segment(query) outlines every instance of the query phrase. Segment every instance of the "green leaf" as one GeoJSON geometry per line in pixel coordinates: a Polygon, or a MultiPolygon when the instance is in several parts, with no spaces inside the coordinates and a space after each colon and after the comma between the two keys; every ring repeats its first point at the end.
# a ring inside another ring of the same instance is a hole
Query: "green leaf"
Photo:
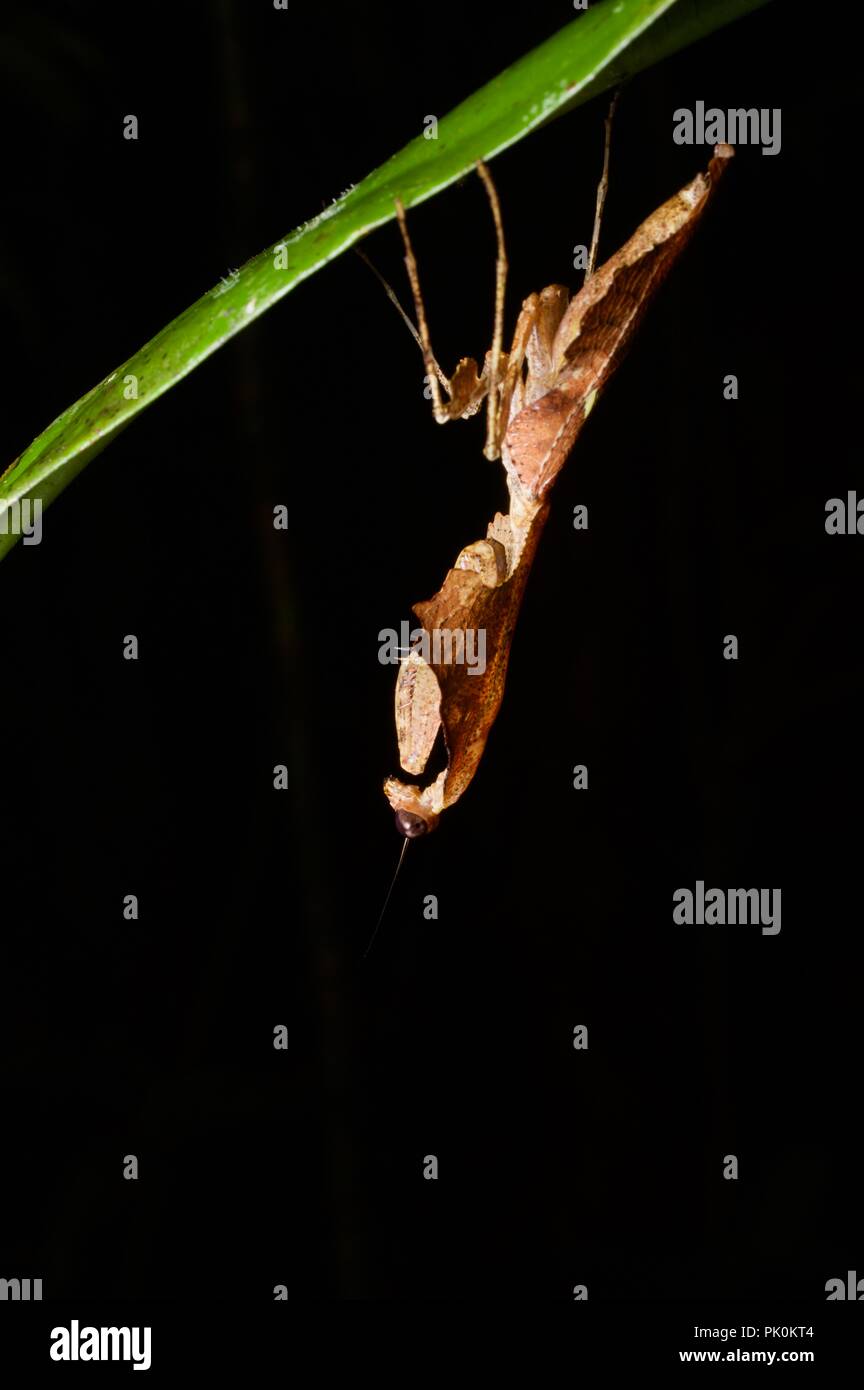
{"type": "Polygon", "coordinates": [[[422,134],[312,220],[264,250],[190,306],[142,348],[60,416],[10,465],[0,480],[0,559],[17,540],[4,509],[28,496],[49,504],[73,477],[139,413],[302,281],[394,215],[394,198],[398,193],[407,207],[417,204],[461,178],[481,158],[487,160],[550,120],[768,0],[603,0],[499,75],[439,121],[436,140],[422,134]]]}

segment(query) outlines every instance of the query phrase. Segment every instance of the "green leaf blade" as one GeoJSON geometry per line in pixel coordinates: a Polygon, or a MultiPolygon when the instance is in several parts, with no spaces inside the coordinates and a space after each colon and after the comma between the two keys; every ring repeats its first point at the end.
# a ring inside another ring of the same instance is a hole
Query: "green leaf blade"
{"type": "MultiPolygon", "coordinates": [[[[768,0],[603,0],[507,69],[440,120],[435,140],[420,135],[319,215],[269,247],[196,301],[118,368],[49,425],[0,477],[0,512],[27,497],[39,497],[45,506],[135,417],[300,283],[363,237],[395,216],[394,200],[398,194],[407,207],[418,204],[463,177],[481,158],[487,161],[540,126],[725,23],[761,6],[768,0]],[[287,248],[287,268],[277,267],[277,248],[287,248]],[[135,378],[137,396],[131,395],[129,378],[135,378]]],[[[0,528],[0,559],[18,539],[10,527],[8,535],[0,528]]]]}

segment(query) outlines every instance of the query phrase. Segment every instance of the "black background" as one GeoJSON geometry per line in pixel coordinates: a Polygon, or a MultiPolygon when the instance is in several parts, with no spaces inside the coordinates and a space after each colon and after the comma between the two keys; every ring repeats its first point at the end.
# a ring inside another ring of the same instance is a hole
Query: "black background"
{"type": "MultiPolygon", "coordinates": [[[[647,214],[705,165],[708,151],[671,142],[677,106],[783,107],[781,154],[739,149],[719,196],[563,470],[517,632],[504,704],[474,784],[432,837],[411,847],[373,953],[360,963],[400,849],[380,782],[396,769],[392,669],[378,663],[378,630],[400,625],[505,500],[500,468],[482,459],[482,420],[437,428],[422,396],[422,360],[373,276],[352,253],[327,266],[140,417],[45,514],[42,546],[16,549],[2,565],[2,1102],[0,1275],[44,1278],[45,1296],[269,1298],[279,1282],[297,1299],[565,1298],[582,1282],[596,1301],[824,1297],[825,1280],[864,1267],[859,1191],[860,538],[825,536],[825,499],[864,487],[852,423],[858,386],[845,345],[857,242],[845,188],[854,160],[853,84],[821,57],[810,7],[772,6],[633,80],[618,111],[601,252],[609,256],[647,214]],[[782,888],[783,931],[672,926],[672,892],[695,883],[782,888]],[[269,523],[276,503],[290,506],[288,536],[269,523]],[[278,1023],[291,1027],[290,1056],[271,1046],[278,1023]],[[276,763],[290,766],[290,792],[272,790],[276,763]],[[572,790],[573,764],[588,764],[589,791],[572,790]],[[724,634],[738,634],[740,660],[722,660],[724,634]],[[126,893],[139,894],[140,920],[123,921],[126,893]],[[122,660],[125,634],[139,636],[140,660],[122,660]],[[140,1181],[123,1181],[126,1153],[139,1156],[140,1181]],[[740,400],[723,401],[725,374],[738,374],[740,400]],[[589,506],[589,531],[571,529],[576,504],[589,506]],[[572,1050],[575,1025],[588,1024],[589,1051],[572,1050]],[[425,1154],[438,1155],[439,1181],[422,1179],[425,1154]],[[728,1153],[739,1156],[739,1181],[721,1176],[728,1153]],[[425,895],[438,896],[439,920],[423,920],[425,895]]],[[[313,214],[477,87],[573,17],[567,6],[424,8],[224,5],[9,5],[3,21],[2,306],[5,338],[4,465],[60,412],[235,266],[313,214]],[[138,142],[121,139],[128,112],[141,122],[138,142]]],[[[572,247],[589,240],[606,100],[600,97],[494,160],[510,255],[508,325],[528,291],[577,280],[572,247]]],[[[473,176],[410,215],[437,355],[446,368],[490,343],[494,242],[483,190],[473,176]]],[[[398,232],[391,223],[364,247],[407,303],[398,232]]]]}

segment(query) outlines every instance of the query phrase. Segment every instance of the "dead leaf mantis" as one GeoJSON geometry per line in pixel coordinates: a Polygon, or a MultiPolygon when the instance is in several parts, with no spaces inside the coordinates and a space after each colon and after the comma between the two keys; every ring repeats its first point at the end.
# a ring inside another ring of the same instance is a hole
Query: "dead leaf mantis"
{"type": "Polygon", "coordinates": [[[492,209],[497,245],[493,338],[479,374],[475,360],[464,357],[448,379],[433,355],[416,262],[401,200],[396,205],[418,327],[408,323],[422,350],[437,423],[470,417],[486,404],[485,458],[503,462],[509,496],[509,513],[495,515],[484,538],[464,547],[437,594],[413,608],[429,641],[426,651],[412,650],[401,660],[396,689],[396,723],[401,767],[410,774],[422,775],[440,732],[446,744],[447,766],[423,788],[389,777],[383,787],[405,841],[435,829],[442,812],[462,795],[475,774],[502,699],[512,637],[528,576],[549,510],[548,494],[598,396],[618,366],[650,300],[690,238],[733,151],[729,145],[716,145],[708,168],[655,211],[598,271],[593,268],[608,171],[610,110],[589,267],[583,288],[571,298],[565,286],[551,285],[523,301],[509,353],[503,350],[503,321],[507,260],[499,201],[490,173],[482,161],[476,165],[492,209]],[[486,668],[481,672],[456,659],[433,655],[435,633],[485,633],[486,668]]]}

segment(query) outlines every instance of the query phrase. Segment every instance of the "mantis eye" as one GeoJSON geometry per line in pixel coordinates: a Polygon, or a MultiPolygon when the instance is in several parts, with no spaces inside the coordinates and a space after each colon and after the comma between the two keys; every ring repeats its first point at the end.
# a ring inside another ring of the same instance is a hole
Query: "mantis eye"
{"type": "Polygon", "coordinates": [[[419,837],[427,832],[428,824],[420,815],[404,810],[398,810],[395,814],[396,825],[398,830],[406,839],[419,837]]]}

